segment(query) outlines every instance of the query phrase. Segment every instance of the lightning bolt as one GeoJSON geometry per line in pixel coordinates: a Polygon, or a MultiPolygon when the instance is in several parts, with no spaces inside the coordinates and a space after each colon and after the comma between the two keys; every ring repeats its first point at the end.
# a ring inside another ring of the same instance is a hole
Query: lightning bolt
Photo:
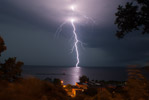
{"type": "MultiPolygon", "coordinates": [[[[95,22],[93,18],[89,17],[88,16],[81,13],[81,11],[77,10],[76,5],[75,6],[74,2],[73,3],[70,7],[69,7],[72,13],[71,17],[73,17],[69,19],[69,21],[71,24],[73,28],[74,41],[74,45],[72,49],[72,53],[75,48],[76,56],[76,63],[75,67],[78,68],[79,68],[80,59],[79,56],[78,43],[80,43],[83,48],[83,46],[84,42],[83,44],[80,40],[79,42],[78,36],[76,31],[76,27],[74,23],[76,20],[74,16],[76,15],[80,15],[81,16],[85,19],[89,20],[94,23],[92,24],[95,24],[95,22]]],[[[58,28],[56,32],[56,36],[60,36],[58,35],[61,33],[63,26],[68,22],[66,21],[62,23],[58,28]]],[[[74,0],[71,0],[73,1],[74,1],[74,0]]]]}
{"type": "Polygon", "coordinates": [[[74,22],[74,20],[71,20],[71,22],[73,29],[73,33],[75,37],[75,44],[74,45],[75,47],[77,60],[76,67],[78,67],[80,61],[79,57],[78,46],[78,41],[79,43],[78,37],[76,32],[76,28],[74,22]]]}

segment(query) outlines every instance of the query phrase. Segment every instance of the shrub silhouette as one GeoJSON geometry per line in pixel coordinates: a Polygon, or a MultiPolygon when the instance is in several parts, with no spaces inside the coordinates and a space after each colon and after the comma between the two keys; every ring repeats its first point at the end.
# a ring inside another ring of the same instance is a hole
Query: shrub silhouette
{"type": "Polygon", "coordinates": [[[7,83],[9,84],[5,87],[6,88],[0,87],[0,90],[2,89],[1,88],[3,88],[3,91],[1,91],[0,92],[0,100],[68,100],[69,97],[68,97],[66,93],[62,88],[56,87],[52,84],[48,82],[39,80],[40,79],[33,78],[29,78],[27,79],[22,79],[17,82],[9,83],[7,83]]]}
{"type": "Polygon", "coordinates": [[[134,67],[137,67],[135,66],[128,66],[130,67],[128,71],[128,76],[129,74],[128,79],[125,90],[126,90],[127,94],[127,98],[130,98],[130,100],[147,100],[149,96],[148,94],[147,87],[147,81],[143,75],[142,75],[140,70],[134,67]]]}
{"type": "Polygon", "coordinates": [[[6,47],[4,41],[0,35],[0,55],[1,57],[1,53],[6,50],[6,47]]]}
{"type": "MultiPolygon", "coordinates": [[[[12,82],[18,79],[19,77],[20,79],[21,73],[21,67],[24,63],[20,61],[16,62],[16,57],[12,57],[14,58],[9,58],[7,61],[6,59],[4,64],[3,65],[0,61],[0,82],[2,80],[6,80],[10,82],[12,82]]],[[[1,53],[6,50],[6,47],[4,41],[0,35],[0,55],[1,57],[1,53]]]]}
{"type": "Polygon", "coordinates": [[[84,76],[79,77],[80,83],[86,83],[90,80],[89,79],[87,76],[83,75],[84,76]]]}
{"type": "Polygon", "coordinates": [[[16,57],[12,58],[8,58],[10,59],[6,60],[4,64],[0,64],[1,65],[0,72],[1,73],[0,76],[0,80],[6,80],[10,82],[12,82],[16,80],[21,77],[21,71],[22,73],[21,67],[23,64],[24,63],[20,61],[16,62],[16,57]]]}

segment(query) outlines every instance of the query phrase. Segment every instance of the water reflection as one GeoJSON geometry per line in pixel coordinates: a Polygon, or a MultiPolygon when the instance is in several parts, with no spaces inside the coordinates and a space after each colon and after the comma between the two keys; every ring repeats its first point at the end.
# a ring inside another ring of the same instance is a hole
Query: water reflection
{"type": "Polygon", "coordinates": [[[70,78],[71,84],[75,85],[74,84],[77,82],[79,82],[79,78],[81,75],[81,68],[79,67],[72,67],[70,71],[71,75],[71,80],[70,78]]]}
{"type": "MultiPolygon", "coordinates": [[[[79,76],[86,75],[91,80],[117,80],[122,81],[127,79],[127,69],[125,68],[119,68],[115,67],[117,68],[112,67],[114,68],[97,67],[93,68],[95,67],[79,67],[81,68],[73,67],[42,67],[44,66],[39,67],[31,66],[27,66],[29,67],[25,67],[24,66],[22,75],[25,76],[34,76],[41,79],[42,80],[43,80],[48,77],[49,79],[50,77],[53,81],[54,78],[58,78],[62,80],[63,80],[65,85],[68,84],[73,84],[74,86],[75,82],[78,82],[79,80],[79,76]]],[[[148,73],[147,74],[148,76],[148,73]]]]}

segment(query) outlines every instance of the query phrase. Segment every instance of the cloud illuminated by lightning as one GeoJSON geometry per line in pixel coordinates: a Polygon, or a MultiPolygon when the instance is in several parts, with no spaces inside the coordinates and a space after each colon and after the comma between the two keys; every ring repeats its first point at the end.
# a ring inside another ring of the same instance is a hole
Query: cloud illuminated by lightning
{"type": "Polygon", "coordinates": [[[76,18],[75,17],[76,12],[78,16],[79,13],[79,15],[88,20],[90,20],[94,23],[96,22],[91,18],[79,12],[81,11],[77,10],[77,6],[74,4],[73,4],[69,6],[69,10],[70,9],[72,13],[72,17],[67,20],[69,21],[64,22],[59,26],[56,32],[56,35],[58,35],[62,30],[63,25],[67,24],[66,23],[66,22],[70,22],[73,28],[74,41],[74,45],[72,49],[72,53],[75,48],[76,56],[76,61],[77,59],[75,67],[78,68],[79,68],[80,59],[79,56],[78,43],[80,43],[82,47],[83,43],[82,42],[78,40],[78,34],[76,32],[76,27],[74,23],[75,22],[77,22],[79,20],[76,18]]]}
{"type": "MultiPolygon", "coordinates": [[[[79,66],[78,66],[80,61],[79,56],[78,45],[78,41],[79,43],[78,37],[76,32],[76,28],[74,23],[75,19],[73,18],[71,18],[70,21],[72,25],[73,29],[73,33],[75,38],[75,42],[74,45],[76,53],[76,58],[77,60],[76,65],[77,69],[79,66]]],[[[71,9],[73,13],[75,10],[75,6],[73,5],[71,5],[71,9]]]]}

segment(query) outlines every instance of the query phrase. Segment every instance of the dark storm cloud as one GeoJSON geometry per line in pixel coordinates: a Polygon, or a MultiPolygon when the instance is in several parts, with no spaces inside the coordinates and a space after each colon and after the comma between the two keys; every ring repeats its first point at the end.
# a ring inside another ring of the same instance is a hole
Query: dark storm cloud
{"type": "Polygon", "coordinates": [[[17,21],[13,23],[16,24],[17,22],[18,20],[18,22],[27,23],[33,26],[36,26],[42,29],[44,29],[50,31],[55,31],[58,25],[58,23],[54,23],[53,20],[49,20],[51,21],[49,23],[42,18],[35,14],[31,12],[27,12],[26,10],[19,8],[21,7],[16,6],[13,4],[12,3],[13,0],[12,1],[8,0],[1,0],[0,3],[0,9],[1,7],[0,11],[1,23],[8,23],[6,22],[10,23],[8,22],[15,20],[17,21]]]}
{"type": "Polygon", "coordinates": [[[143,62],[144,63],[148,61],[149,60],[147,55],[149,51],[149,47],[148,46],[149,42],[148,38],[149,39],[148,35],[143,35],[139,33],[141,32],[134,32],[127,35],[124,39],[120,39],[116,38],[115,34],[116,30],[116,28],[112,26],[110,27],[99,28],[95,29],[97,31],[92,34],[90,34],[91,32],[86,33],[88,37],[83,39],[87,45],[85,45],[87,49],[88,48],[98,48],[104,50],[107,54],[109,58],[110,56],[111,61],[109,61],[110,64],[111,62],[113,66],[113,62],[118,64],[126,64],[124,65],[131,64],[138,64],[143,62]]]}
{"type": "MultiPolygon", "coordinates": [[[[72,28],[68,22],[64,27],[58,39],[53,39],[57,28],[60,24],[72,16],[72,15],[69,9],[69,5],[73,2],[70,0],[0,0],[0,35],[2,35],[8,48],[7,52],[3,54],[4,58],[8,58],[10,56],[17,56],[21,60],[22,60],[27,64],[53,65],[62,66],[62,65],[66,66],[70,66],[75,64],[75,53],[70,54],[73,42],[70,38],[72,37],[72,28]]],[[[127,1],[113,0],[81,0],[75,1],[78,10],[75,16],[80,18],[76,24],[78,34],[79,38],[84,44],[85,50],[79,45],[81,66],[94,66],[125,65],[131,63],[144,63],[148,60],[149,48],[148,46],[149,42],[149,35],[140,35],[138,31],[127,35],[125,38],[120,40],[116,38],[115,34],[116,30],[114,23],[115,18],[114,14],[118,5],[123,3],[127,1]],[[90,20],[84,19],[81,15],[82,13],[94,19],[95,23],[91,22],[90,20]]]]}

